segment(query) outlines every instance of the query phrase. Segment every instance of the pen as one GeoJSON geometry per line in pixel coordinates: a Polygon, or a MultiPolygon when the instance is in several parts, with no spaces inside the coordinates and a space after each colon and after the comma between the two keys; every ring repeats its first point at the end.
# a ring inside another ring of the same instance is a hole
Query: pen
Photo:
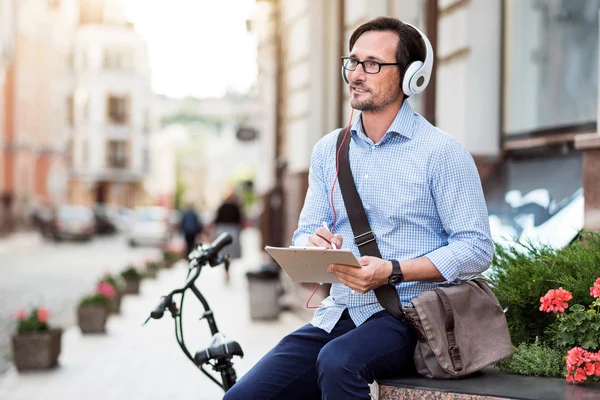
{"type": "MultiPolygon", "coordinates": [[[[322,226],[329,231],[328,225],[327,225],[326,221],[323,221],[322,226]]],[[[337,248],[335,244],[333,243],[329,243],[331,244],[333,249],[336,250],[337,250],[337,248]]]]}

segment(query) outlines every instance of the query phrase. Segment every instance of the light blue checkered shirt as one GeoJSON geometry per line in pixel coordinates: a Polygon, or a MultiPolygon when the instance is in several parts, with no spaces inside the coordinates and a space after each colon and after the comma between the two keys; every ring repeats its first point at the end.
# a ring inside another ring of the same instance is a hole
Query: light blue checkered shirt
{"type": "MultiPolygon", "coordinates": [[[[432,125],[421,116],[405,101],[383,139],[376,144],[364,134],[360,114],[356,117],[351,128],[350,161],[353,177],[383,258],[403,261],[425,256],[433,263],[447,281],[466,279],[483,272],[489,267],[493,256],[493,244],[490,233],[487,210],[478,173],[472,157],[457,140],[432,125]]],[[[304,246],[310,235],[326,221],[330,228],[333,223],[333,212],[329,200],[335,172],[337,130],[323,137],[314,146],[309,173],[309,186],[297,229],[292,238],[293,245],[304,246]]],[[[315,313],[312,324],[330,333],[346,308],[357,327],[381,309],[373,290],[363,295],[342,284],[333,284],[329,296],[315,313]]],[[[343,247],[351,250],[356,257],[360,256],[344,205],[339,183],[334,189],[334,202],[337,218],[334,231],[343,236],[343,247]]],[[[432,282],[405,282],[396,286],[403,306],[409,306],[413,298],[439,284],[432,282]]]]}

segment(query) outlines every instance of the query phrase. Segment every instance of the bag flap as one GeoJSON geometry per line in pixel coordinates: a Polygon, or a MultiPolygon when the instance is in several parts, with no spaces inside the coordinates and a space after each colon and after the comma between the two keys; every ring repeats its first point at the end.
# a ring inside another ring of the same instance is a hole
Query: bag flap
{"type": "Polygon", "coordinates": [[[441,367],[449,373],[455,375],[463,375],[471,373],[512,355],[513,349],[505,317],[501,307],[495,296],[484,281],[478,279],[440,287],[447,295],[453,310],[454,318],[454,331],[463,366],[463,371],[455,371],[448,349],[448,341],[445,326],[446,317],[443,305],[438,295],[433,291],[425,291],[412,302],[419,317],[422,330],[441,367]]]}

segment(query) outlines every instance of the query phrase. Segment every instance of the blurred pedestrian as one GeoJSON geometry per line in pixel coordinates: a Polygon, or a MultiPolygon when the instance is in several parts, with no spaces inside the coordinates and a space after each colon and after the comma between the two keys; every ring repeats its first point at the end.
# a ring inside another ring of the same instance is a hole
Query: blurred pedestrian
{"type": "MultiPolygon", "coordinates": [[[[215,228],[215,238],[224,233],[230,234],[234,241],[228,246],[224,252],[229,255],[231,259],[236,259],[241,257],[240,233],[241,233],[243,221],[243,214],[237,197],[234,191],[232,191],[226,195],[224,200],[218,209],[216,215],[214,222],[215,228]]],[[[225,270],[225,276],[226,280],[229,280],[229,269],[226,263],[225,270]]]]}
{"type": "Polygon", "coordinates": [[[186,258],[191,252],[195,248],[196,240],[197,236],[202,233],[203,229],[203,225],[199,217],[192,204],[191,203],[186,205],[186,208],[184,209],[181,221],[181,229],[185,239],[186,245],[186,258]]]}

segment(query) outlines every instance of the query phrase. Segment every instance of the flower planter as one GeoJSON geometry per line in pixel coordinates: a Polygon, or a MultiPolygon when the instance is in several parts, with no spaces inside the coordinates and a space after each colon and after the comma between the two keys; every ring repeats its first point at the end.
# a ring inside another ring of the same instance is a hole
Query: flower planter
{"type": "Polygon", "coordinates": [[[61,345],[62,329],[58,328],[43,332],[33,332],[17,334],[12,337],[12,350],[15,365],[18,371],[54,368],[58,363],[58,359],[61,349],[61,345]]]}
{"type": "Polygon", "coordinates": [[[123,294],[139,294],[139,290],[141,279],[142,278],[127,278],[129,279],[124,279],[125,285],[124,284],[123,294]]]}
{"type": "Polygon", "coordinates": [[[158,267],[155,263],[155,265],[149,266],[146,267],[145,276],[146,277],[150,279],[156,279],[158,272],[158,267]]]}
{"type": "Polygon", "coordinates": [[[82,333],[104,333],[107,319],[108,319],[109,311],[105,306],[99,305],[87,305],[78,307],[77,314],[78,325],[82,333]]]}

